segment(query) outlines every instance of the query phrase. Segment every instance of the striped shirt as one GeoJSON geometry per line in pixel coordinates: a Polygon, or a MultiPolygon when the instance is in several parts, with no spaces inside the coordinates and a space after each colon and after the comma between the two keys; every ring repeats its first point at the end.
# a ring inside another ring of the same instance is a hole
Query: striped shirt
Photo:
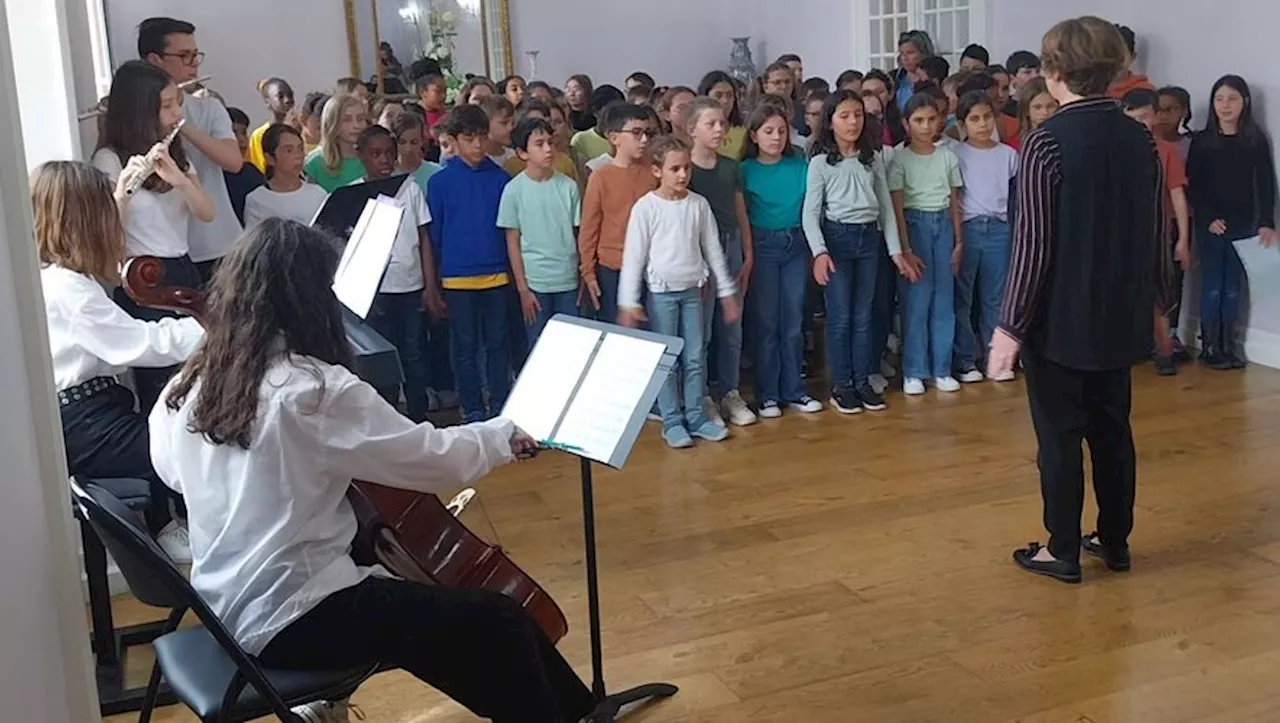
{"type": "MultiPolygon", "coordinates": [[[[1025,341],[1037,314],[1051,270],[1053,250],[1057,243],[1070,243],[1071,239],[1060,239],[1060,191],[1063,181],[1063,161],[1059,144],[1049,130],[1043,127],[1029,133],[1023,141],[1016,179],[1017,212],[1013,232],[1013,241],[1004,299],[999,314],[999,328],[1020,341],[1025,341]]],[[[1170,251],[1157,254],[1156,304],[1160,310],[1168,310],[1175,297],[1174,262],[1170,251]]],[[[1149,209],[1134,209],[1135,213],[1155,213],[1155,226],[1159,239],[1168,238],[1169,215],[1166,208],[1163,170],[1159,170],[1157,179],[1156,206],[1149,209]]],[[[1114,99],[1096,98],[1071,103],[1058,112],[1095,108],[1100,105],[1115,104],[1114,99]]],[[[1151,138],[1152,155],[1157,154],[1156,141],[1151,138]]]]}

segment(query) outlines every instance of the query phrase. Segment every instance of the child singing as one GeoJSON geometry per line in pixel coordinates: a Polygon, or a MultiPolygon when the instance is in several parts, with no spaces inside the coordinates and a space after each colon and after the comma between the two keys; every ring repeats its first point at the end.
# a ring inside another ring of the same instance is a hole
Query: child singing
{"type": "Polygon", "coordinates": [[[691,448],[694,438],[720,442],[728,437],[728,429],[707,418],[701,403],[706,388],[703,303],[703,288],[714,278],[726,323],[736,322],[741,312],[736,298],[737,288],[726,263],[712,209],[705,198],[689,191],[691,166],[689,145],[679,139],[667,135],[654,141],[649,151],[652,172],[659,182],[658,188],[635,202],[628,221],[618,296],[618,323],[634,327],[648,319],[651,330],[685,340],[680,357],[682,377],[668,376],[659,395],[658,405],[662,417],[664,441],[672,448],[691,448]],[[649,292],[647,317],[641,304],[642,282],[649,292]],[[683,388],[683,406],[677,390],[683,388]]]}

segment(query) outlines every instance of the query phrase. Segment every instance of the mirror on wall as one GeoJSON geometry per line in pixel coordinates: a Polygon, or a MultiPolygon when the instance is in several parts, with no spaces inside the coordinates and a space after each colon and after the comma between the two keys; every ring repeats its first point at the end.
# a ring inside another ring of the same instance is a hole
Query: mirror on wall
{"type": "Polygon", "coordinates": [[[412,87],[408,72],[414,61],[424,57],[436,58],[450,77],[450,86],[461,85],[469,76],[482,75],[497,80],[515,71],[511,55],[510,0],[344,0],[347,21],[347,32],[352,75],[368,82],[374,82],[380,52],[387,69],[387,93],[396,93],[412,87]]]}

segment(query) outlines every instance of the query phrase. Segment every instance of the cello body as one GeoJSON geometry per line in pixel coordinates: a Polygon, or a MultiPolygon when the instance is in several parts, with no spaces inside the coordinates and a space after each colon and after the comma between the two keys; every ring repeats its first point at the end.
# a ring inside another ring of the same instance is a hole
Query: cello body
{"type": "MultiPolygon", "coordinates": [[[[400,578],[425,584],[484,589],[504,594],[519,602],[555,644],[568,632],[567,619],[552,598],[536,581],[512,562],[502,549],[479,538],[445,507],[435,495],[398,489],[363,481],[354,481],[347,495],[360,525],[351,555],[359,565],[381,564],[400,578]]],[[[122,276],[124,289],[138,305],[190,315],[202,321],[204,299],[201,293],[192,289],[164,286],[164,263],[152,257],[135,257],[126,263],[122,276]]]]}

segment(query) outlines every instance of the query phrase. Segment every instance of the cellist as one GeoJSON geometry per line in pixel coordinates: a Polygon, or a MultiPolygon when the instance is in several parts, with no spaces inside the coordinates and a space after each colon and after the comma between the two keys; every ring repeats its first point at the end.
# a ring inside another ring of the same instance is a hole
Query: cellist
{"type": "MultiPolygon", "coordinates": [[[[358,522],[345,494],[351,478],[417,491],[436,492],[469,484],[536,446],[506,418],[442,429],[408,420],[351,371],[353,361],[331,284],[339,258],[335,244],[320,232],[291,221],[270,218],[248,232],[223,261],[210,286],[204,309],[205,342],[166,388],[150,417],[152,457],[161,480],[182,494],[187,505],[193,558],[192,583],[245,649],[271,667],[348,668],[375,661],[400,667],[444,692],[477,715],[501,723],[575,723],[591,712],[591,693],[519,603],[497,592],[424,585],[393,578],[379,567],[360,567],[349,556],[358,522]]],[[[345,701],[308,705],[295,711],[308,721],[347,721],[345,701]]]]}

